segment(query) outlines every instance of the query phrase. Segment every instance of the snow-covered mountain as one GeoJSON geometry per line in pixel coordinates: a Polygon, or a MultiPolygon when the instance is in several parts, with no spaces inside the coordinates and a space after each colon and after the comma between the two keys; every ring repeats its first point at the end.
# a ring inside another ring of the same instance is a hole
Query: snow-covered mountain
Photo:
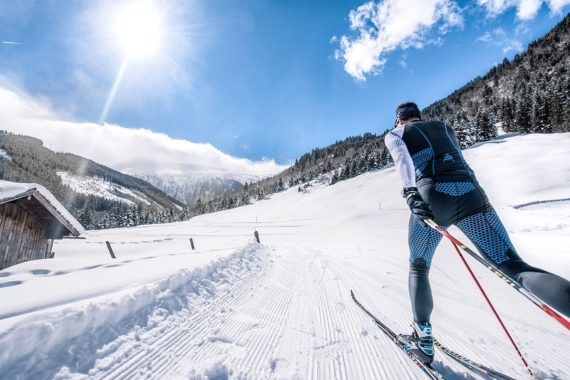
{"type": "MultiPolygon", "coordinates": [[[[64,379],[206,379],[424,379],[423,373],[352,302],[349,292],[352,288],[371,311],[398,332],[409,332],[411,314],[407,285],[408,260],[407,231],[409,211],[400,194],[400,182],[393,168],[384,168],[330,186],[317,182],[303,193],[292,188],[250,205],[197,217],[185,222],[88,232],[85,240],[66,240],[55,242],[55,259],[26,262],[0,271],[0,372],[5,378],[64,379]],[[104,242],[112,243],[117,259],[110,259],[104,242]],[[258,230],[262,244],[254,243],[253,230],[258,230]],[[193,238],[195,250],[188,243],[193,238]]],[[[464,154],[506,226],[519,254],[530,263],[570,279],[570,162],[568,158],[570,133],[506,137],[468,148],[464,154]]],[[[519,380],[529,376],[450,244],[443,240],[436,253],[430,274],[435,302],[432,321],[435,335],[448,347],[519,380]]],[[[544,379],[570,379],[570,332],[477,263],[467,257],[534,372],[544,379]]],[[[480,379],[484,378],[437,353],[434,366],[450,379],[480,379]]],[[[449,232],[468,242],[454,226],[449,232]]]]}
{"type": "Polygon", "coordinates": [[[199,198],[203,202],[207,202],[214,199],[222,194],[242,189],[244,184],[233,179],[220,177],[200,177],[187,174],[148,174],[144,175],[135,175],[138,177],[150,183],[163,191],[167,194],[183,202],[188,205],[193,205],[199,198]]]}
{"type": "Polygon", "coordinates": [[[141,179],[160,189],[170,196],[188,205],[193,205],[199,198],[205,203],[225,193],[241,189],[246,182],[256,181],[264,177],[255,174],[239,173],[232,170],[225,171],[211,168],[206,169],[202,166],[178,163],[165,164],[160,162],[149,161],[145,162],[128,163],[117,165],[118,170],[141,179]]]}

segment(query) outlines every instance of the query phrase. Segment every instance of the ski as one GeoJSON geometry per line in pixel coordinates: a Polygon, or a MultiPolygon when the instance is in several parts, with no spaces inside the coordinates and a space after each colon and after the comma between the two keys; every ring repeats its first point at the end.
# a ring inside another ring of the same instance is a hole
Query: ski
{"type": "Polygon", "coordinates": [[[502,380],[515,380],[515,379],[502,373],[476,362],[464,356],[459,354],[443,345],[441,342],[434,338],[434,345],[443,353],[454,360],[462,365],[466,368],[485,376],[485,377],[489,377],[502,380]]]}
{"type": "Polygon", "coordinates": [[[397,334],[376,317],[357,300],[353,291],[351,289],[351,296],[356,305],[360,307],[375,323],[406,355],[409,358],[425,373],[428,378],[435,380],[439,380],[444,379],[443,375],[429,365],[421,361],[413,352],[414,346],[401,335],[397,334]]]}
{"type": "Polygon", "coordinates": [[[560,323],[570,331],[570,321],[569,321],[539,298],[525,289],[516,281],[508,276],[495,266],[486,260],[480,255],[469,248],[432,220],[426,220],[426,223],[448,239],[457,247],[475,259],[483,265],[534,304],[560,323]]]}
{"type": "MultiPolygon", "coordinates": [[[[486,378],[490,378],[502,380],[515,380],[515,379],[500,372],[492,369],[474,361],[442,345],[438,340],[434,338],[434,345],[443,353],[460,364],[464,367],[469,370],[485,377],[486,378]]],[[[413,337],[408,335],[400,335],[403,339],[407,340],[410,344],[414,343],[413,337]]]]}

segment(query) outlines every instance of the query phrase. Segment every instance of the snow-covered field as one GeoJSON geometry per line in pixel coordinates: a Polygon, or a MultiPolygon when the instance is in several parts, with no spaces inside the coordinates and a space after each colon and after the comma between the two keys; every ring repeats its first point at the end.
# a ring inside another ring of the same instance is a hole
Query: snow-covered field
{"type": "MultiPolygon", "coordinates": [[[[350,299],[350,288],[380,318],[399,332],[410,332],[411,314],[407,291],[407,208],[400,195],[400,184],[392,167],[329,186],[315,184],[304,193],[291,189],[249,206],[194,218],[188,222],[91,232],[82,240],[63,240],[54,245],[55,258],[25,263],[0,271],[0,379],[83,379],[204,379],[421,379],[423,375],[350,299]],[[118,258],[111,260],[104,241],[110,241],[118,258]],[[253,241],[253,230],[260,232],[261,246],[253,241]],[[197,249],[190,248],[189,238],[193,239],[197,249]]],[[[497,209],[522,257],[531,263],[570,279],[570,134],[518,136],[496,140],[465,151],[466,157],[497,209]]],[[[433,261],[431,274],[435,305],[432,321],[435,335],[450,348],[516,378],[528,378],[527,373],[450,245],[443,240],[433,261]]],[[[548,379],[570,379],[570,333],[473,260],[468,259],[535,372],[548,379]]],[[[450,378],[467,379],[480,378],[439,354],[435,366],[450,378]]],[[[461,239],[466,240],[456,228],[450,230],[461,239]]]]}

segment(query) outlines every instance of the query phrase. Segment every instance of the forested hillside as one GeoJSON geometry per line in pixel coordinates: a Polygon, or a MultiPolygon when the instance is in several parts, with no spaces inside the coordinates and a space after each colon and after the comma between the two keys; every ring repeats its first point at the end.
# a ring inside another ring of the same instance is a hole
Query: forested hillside
{"type": "Polygon", "coordinates": [[[176,219],[183,204],[168,196],[156,188],[142,180],[121,173],[82,157],[67,153],[56,153],[44,147],[41,140],[31,137],[14,135],[0,130],[0,178],[9,181],[38,183],[50,190],[63,204],[87,229],[131,226],[141,224],[172,221],[176,219]]]}
{"type": "Polygon", "coordinates": [[[512,61],[504,59],[502,63],[494,67],[484,77],[478,77],[445,98],[429,106],[423,110],[424,117],[428,119],[444,120],[450,123],[455,129],[461,144],[465,147],[477,141],[488,140],[496,135],[498,125],[506,132],[537,133],[566,132],[570,131],[570,17],[568,14],[561,22],[542,38],[529,44],[528,49],[523,53],[516,55],[512,61]]]}

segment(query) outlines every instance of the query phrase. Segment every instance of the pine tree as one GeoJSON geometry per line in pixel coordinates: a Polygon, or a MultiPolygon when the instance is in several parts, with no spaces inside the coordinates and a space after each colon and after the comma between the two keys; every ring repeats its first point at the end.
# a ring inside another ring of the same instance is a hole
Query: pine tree
{"type": "Polygon", "coordinates": [[[531,116],[531,128],[532,132],[539,133],[550,133],[552,129],[549,118],[549,108],[548,104],[545,99],[540,93],[537,88],[534,94],[533,99],[532,111],[531,116]]]}
{"type": "Polygon", "coordinates": [[[564,105],[566,98],[563,90],[562,81],[560,77],[558,77],[555,82],[554,89],[550,94],[548,101],[551,105],[549,109],[550,119],[552,126],[553,131],[558,132],[562,132],[562,126],[564,122],[564,114],[565,112],[564,105]]]}
{"type": "Polygon", "coordinates": [[[485,83],[483,88],[482,95],[483,101],[486,106],[489,106],[493,104],[493,90],[489,85],[485,83]]]}
{"type": "MultiPolygon", "coordinates": [[[[340,180],[338,173],[337,174],[336,170],[331,179],[330,185],[332,185],[336,183],[340,180]]],[[[300,190],[300,187],[299,188],[300,190]]]]}
{"type": "Polygon", "coordinates": [[[386,165],[392,162],[392,158],[387,147],[383,145],[382,153],[381,156],[381,160],[382,166],[386,165]]]}
{"type": "Polygon", "coordinates": [[[502,124],[503,131],[507,133],[514,132],[514,110],[511,98],[505,98],[501,101],[500,116],[500,120],[502,124]]]}
{"type": "Polygon", "coordinates": [[[495,126],[491,122],[486,112],[484,111],[480,111],[477,116],[476,127],[477,133],[476,138],[477,136],[477,141],[486,141],[496,137],[497,134],[495,126]]]}
{"type": "Polygon", "coordinates": [[[563,82],[562,87],[562,93],[565,98],[563,102],[565,111],[563,115],[562,127],[562,131],[566,132],[570,131],[570,73],[567,72],[565,79],[561,82],[563,82]]]}
{"type": "Polygon", "coordinates": [[[532,106],[527,96],[522,96],[518,103],[517,102],[517,107],[515,116],[516,126],[516,131],[518,132],[529,133],[531,130],[531,116],[532,106]]]}
{"type": "Polygon", "coordinates": [[[93,224],[93,219],[91,210],[87,208],[85,208],[80,214],[78,219],[82,226],[86,229],[91,229],[95,227],[93,224]]]}
{"type": "Polygon", "coordinates": [[[452,124],[452,128],[454,129],[459,144],[461,148],[468,147],[471,143],[471,135],[469,129],[469,123],[466,116],[463,114],[458,114],[455,120],[452,124]]]}

